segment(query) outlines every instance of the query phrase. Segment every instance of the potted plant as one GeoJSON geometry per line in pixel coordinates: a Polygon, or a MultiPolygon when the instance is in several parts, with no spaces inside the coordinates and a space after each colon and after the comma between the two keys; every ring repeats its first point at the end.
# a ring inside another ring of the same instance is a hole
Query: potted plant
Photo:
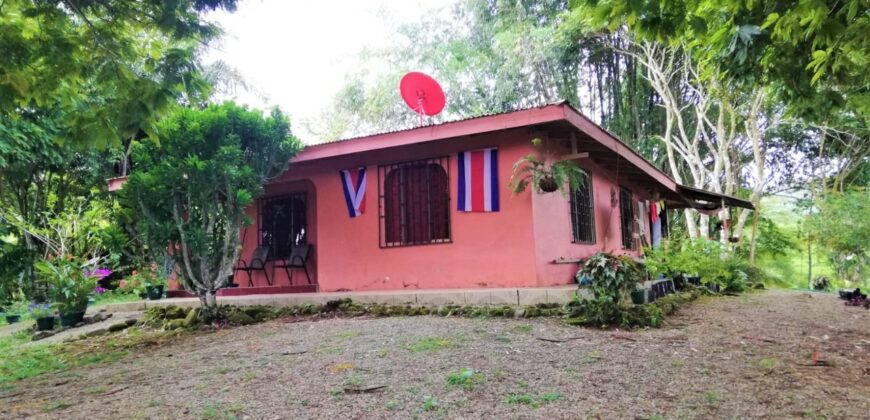
{"type": "Polygon", "coordinates": [[[27,311],[29,303],[24,297],[22,293],[20,293],[14,296],[14,299],[8,302],[4,305],[5,317],[7,323],[12,324],[20,321],[22,315],[27,311]]]}
{"type": "Polygon", "coordinates": [[[29,306],[31,317],[35,319],[38,331],[49,331],[54,328],[55,320],[54,312],[51,304],[45,303],[34,303],[29,306]]]}
{"type": "Polygon", "coordinates": [[[96,286],[97,276],[91,271],[85,270],[84,264],[74,257],[68,255],[67,257],[38,261],[35,265],[36,269],[50,284],[54,300],[58,307],[62,326],[73,326],[82,321],[87,307],[89,298],[96,286]]]}
{"type": "MultiPolygon", "coordinates": [[[[546,162],[551,159],[536,157],[533,153],[518,160],[514,165],[510,182],[510,188],[514,194],[522,193],[530,184],[535,186],[540,193],[550,193],[559,190],[565,195],[576,187],[586,182],[586,174],[575,162],[568,160],[557,160],[551,163],[546,162]]],[[[539,147],[542,141],[537,138],[532,141],[533,146],[539,147]]]]}
{"type": "Polygon", "coordinates": [[[153,300],[158,300],[162,298],[166,284],[165,279],[160,274],[158,265],[153,263],[146,267],[138,270],[134,270],[128,279],[133,284],[137,284],[140,289],[139,296],[144,299],[153,300]]]}
{"type": "Polygon", "coordinates": [[[618,256],[604,252],[598,252],[590,257],[585,261],[576,275],[577,278],[588,277],[591,281],[591,287],[597,300],[607,300],[620,306],[627,306],[632,291],[641,280],[641,270],[636,263],[628,257],[618,256]]]}

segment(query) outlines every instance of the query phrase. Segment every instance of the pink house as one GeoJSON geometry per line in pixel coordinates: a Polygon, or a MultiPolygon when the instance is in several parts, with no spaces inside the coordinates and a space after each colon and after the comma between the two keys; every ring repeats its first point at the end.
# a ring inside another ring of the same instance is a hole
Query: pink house
{"type": "Polygon", "coordinates": [[[571,284],[577,269],[576,261],[602,250],[639,257],[641,245],[656,240],[667,231],[663,208],[717,207],[722,203],[745,206],[747,201],[682,187],[623,143],[563,102],[541,107],[308,146],[294,158],[286,173],[266,186],[265,193],[248,212],[254,222],[244,230],[242,259],[249,264],[255,255],[264,256],[266,269],[235,273],[235,281],[241,289],[269,287],[274,292],[349,291],[450,288],[533,287],[571,284]],[[542,194],[531,188],[515,196],[508,187],[516,160],[541,150],[558,159],[574,159],[589,175],[587,186],[564,196],[561,192],[542,194]],[[292,253],[301,256],[307,252],[306,259],[295,258],[296,268],[285,268],[292,253]],[[535,149],[530,142],[541,138],[543,146],[535,149]]]}

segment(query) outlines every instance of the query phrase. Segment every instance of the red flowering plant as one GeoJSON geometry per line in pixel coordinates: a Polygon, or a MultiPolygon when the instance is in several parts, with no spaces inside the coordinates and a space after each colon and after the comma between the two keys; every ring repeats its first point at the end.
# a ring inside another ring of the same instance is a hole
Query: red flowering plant
{"type": "Polygon", "coordinates": [[[156,263],[152,263],[149,265],[132,270],[131,274],[124,279],[119,284],[119,288],[126,291],[134,291],[139,293],[143,293],[147,287],[152,286],[165,285],[166,283],[165,276],[162,275],[160,268],[156,263]]]}

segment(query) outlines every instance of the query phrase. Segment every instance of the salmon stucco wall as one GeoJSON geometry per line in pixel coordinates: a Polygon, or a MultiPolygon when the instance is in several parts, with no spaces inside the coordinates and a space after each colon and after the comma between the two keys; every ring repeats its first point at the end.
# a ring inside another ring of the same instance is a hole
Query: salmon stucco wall
{"type": "MultiPolygon", "coordinates": [[[[316,278],[320,291],[459,288],[476,287],[520,287],[535,286],[537,277],[535,259],[531,199],[529,195],[511,196],[508,186],[513,163],[530,152],[529,130],[522,128],[454,139],[447,142],[425,143],[350,155],[293,165],[283,177],[266,187],[267,195],[305,190],[315,197],[316,204],[309,207],[309,240],[314,246],[316,278]],[[449,178],[451,243],[381,248],[379,241],[379,190],[378,165],[445,156],[449,158],[449,178]],[[457,211],[457,173],[456,152],[498,146],[498,177],[500,196],[500,212],[470,213],[457,211]],[[348,216],[338,170],[367,166],[367,177],[364,215],[354,218],[348,216]]],[[[252,208],[249,213],[254,223],[246,229],[243,257],[248,257],[257,245],[256,209],[252,208]]],[[[276,285],[288,285],[286,276],[279,270],[276,285]]],[[[255,274],[255,285],[267,285],[261,274],[255,274]]],[[[294,284],[301,284],[305,276],[298,272],[294,277],[294,284]]],[[[246,287],[247,277],[240,273],[237,283],[246,287]]]]}
{"type": "MultiPolygon", "coordinates": [[[[554,263],[553,260],[586,258],[599,251],[611,252],[617,255],[625,255],[640,256],[640,250],[623,249],[621,237],[620,210],[619,206],[611,206],[611,190],[618,191],[620,186],[631,190],[635,201],[648,199],[645,192],[624,180],[617,180],[612,169],[599,166],[589,159],[581,159],[577,162],[592,178],[592,186],[596,240],[594,244],[572,243],[572,225],[569,198],[560,192],[541,194],[529,192],[524,193],[532,196],[532,208],[533,212],[537,282],[538,286],[569,284],[575,281],[575,275],[579,266],[575,263],[554,263]]],[[[558,150],[562,154],[571,152],[567,150],[558,150]]],[[[553,150],[557,148],[554,144],[550,146],[553,150]]]]}

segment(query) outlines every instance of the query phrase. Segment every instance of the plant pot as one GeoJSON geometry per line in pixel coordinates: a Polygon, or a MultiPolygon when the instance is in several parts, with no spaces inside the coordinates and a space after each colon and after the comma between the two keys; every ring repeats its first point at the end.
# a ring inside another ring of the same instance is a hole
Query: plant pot
{"type": "Polygon", "coordinates": [[[158,300],[162,298],[163,294],[163,285],[157,285],[153,286],[146,286],[146,292],[148,300],[158,300]]]}
{"type": "Polygon", "coordinates": [[[6,321],[8,324],[12,324],[20,321],[20,315],[17,314],[13,315],[8,315],[8,313],[5,317],[6,321]]]}
{"type": "Polygon", "coordinates": [[[709,290],[713,292],[718,293],[720,292],[720,285],[717,283],[710,282],[705,284],[708,289],[709,290]]]}
{"type": "Polygon", "coordinates": [[[550,174],[539,179],[538,186],[541,191],[547,193],[551,193],[557,191],[559,188],[559,186],[555,179],[550,174]]]}
{"type": "Polygon", "coordinates": [[[36,319],[37,331],[49,331],[54,329],[55,319],[54,315],[53,316],[45,317],[36,319]]]}
{"type": "Polygon", "coordinates": [[[60,314],[60,323],[62,327],[69,327],[74,326],[82,321],[86,312],[82,311],[81,312],[63,313],[60,314]]]}
{"type": "Polygon", "coordinates": [[[640,305],[646,303],[646,289],[636,289],[631,292],[631,299],[633,304],[640,305]]]}

